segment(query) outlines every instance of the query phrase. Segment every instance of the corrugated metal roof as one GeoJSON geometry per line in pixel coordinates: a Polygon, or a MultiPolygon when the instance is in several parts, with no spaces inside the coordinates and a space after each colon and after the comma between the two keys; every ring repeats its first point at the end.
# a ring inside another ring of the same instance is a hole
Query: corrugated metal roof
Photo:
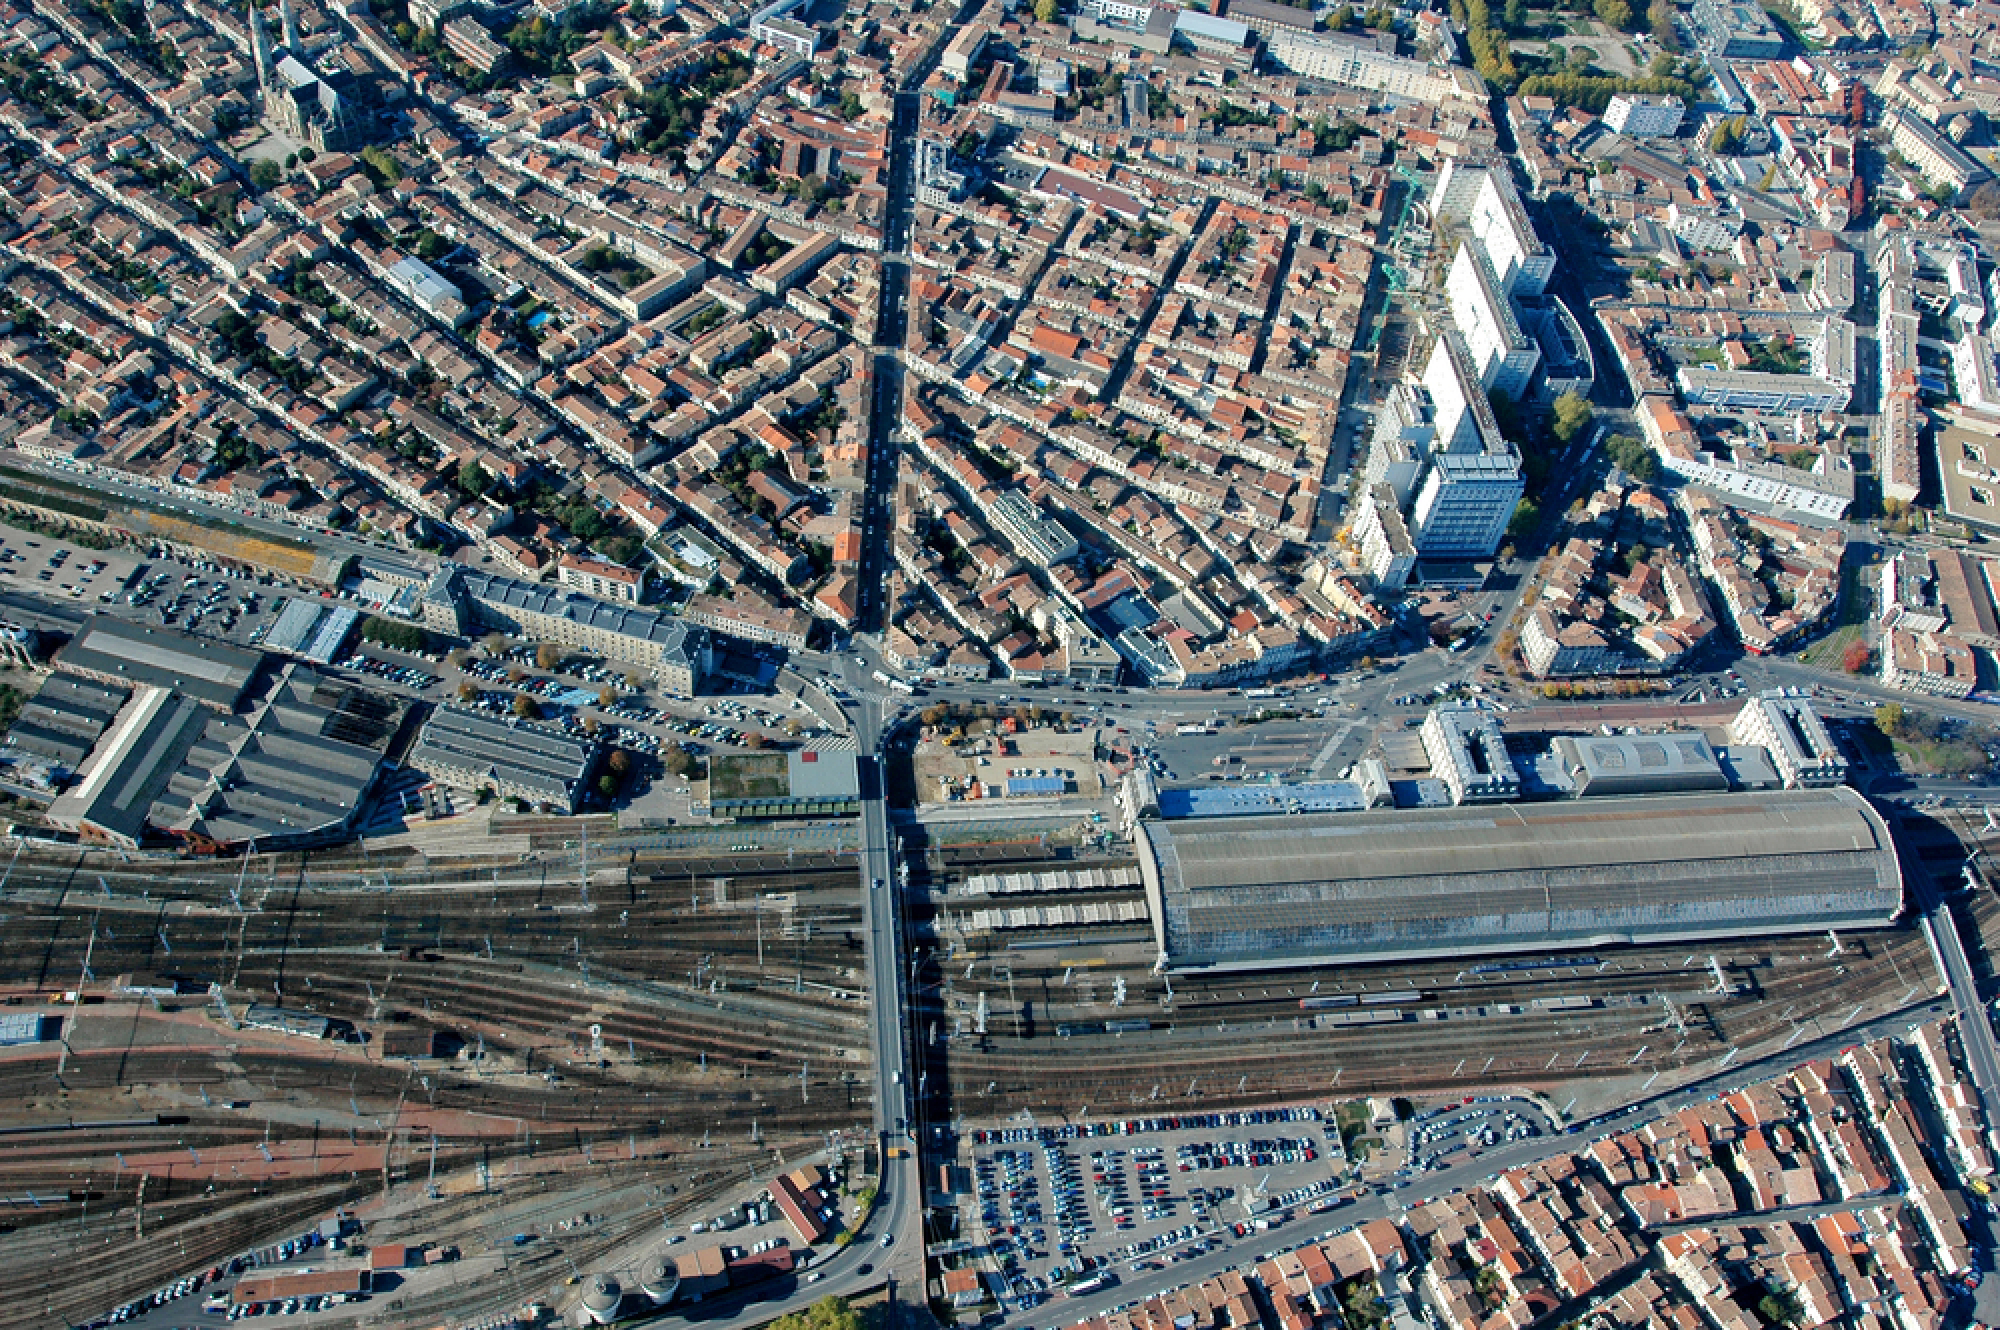
{"type": "Polygon", "coordinates": [[[1805,930],[1889,920],[1900,909],[1900,875],[1886,828],[1858,795],[1844,788],[1743,794],[1606,799],[1586,806],[1569,803],[1244,819],[1218,823],[1142,824],[1163,888],[1166,946],[1172,964],[1257,964],[1503,949],[1569,940],[1661,940],[1732,928],[1744,932],[1805,930]]]}

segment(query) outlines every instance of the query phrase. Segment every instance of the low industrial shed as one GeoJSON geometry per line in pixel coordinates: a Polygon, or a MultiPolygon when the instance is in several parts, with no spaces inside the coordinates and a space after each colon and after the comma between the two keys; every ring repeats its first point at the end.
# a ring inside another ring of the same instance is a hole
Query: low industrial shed
{"type": "Polygon", "coordinates": [[[1852,789],[1836,788],[1736,794],[1601,798],[1590,801],[1139,824],[1140,861],[1163,968],[1239,970],[1527,951],[1553,947],[1689,941],[1885,925],[1901,912],[1901,877],[1891,837],[1879,815],[1852,789]]]}

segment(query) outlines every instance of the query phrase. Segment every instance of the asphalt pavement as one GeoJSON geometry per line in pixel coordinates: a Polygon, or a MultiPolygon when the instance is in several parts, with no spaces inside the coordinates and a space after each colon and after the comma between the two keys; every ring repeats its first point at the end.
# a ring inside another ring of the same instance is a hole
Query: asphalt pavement
{"type": "Polygon", "coordinates": [[[1680,1088],[1573,1126],[1568,1133],[1536,1137],[1492,1147],[1475,1159],[1403,1182],[1377,1186],[1361,1199],[1326,1216],[1303,1215],[1282,1228],[1238,1239],[1226,1238],[1221,1249],[1156,1272],[1140,1272],[1105,1290],[1003,1316],[1001,1326],[1073,1325],[1118,1308],[1249,1265],[1269,1253],[1287,1250],[1381,1218],[1400,1219],[1407,1211],[1437,1197],[1466,1190],[1511,1169],[1529,1167],[1583,1149],[1589,1142],[1632,1128],[1850,1046],[1902,1031],[1942,1005],[1926,1001],[1890,1014],[1875,1021],[1748,1062],[1740,1062],[1680,1088]]]}

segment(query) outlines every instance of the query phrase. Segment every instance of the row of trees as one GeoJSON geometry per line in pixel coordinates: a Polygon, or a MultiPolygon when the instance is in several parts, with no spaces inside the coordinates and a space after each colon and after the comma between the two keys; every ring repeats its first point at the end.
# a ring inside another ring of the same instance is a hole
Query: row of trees
{"type": "Polygon", "coordinates": [[[1594,76],[1567,72],[1532,76],[1519,82],[1518,91],[1523,97],[1547,96],[1561,106],[1573,107],[1600,115],[1614,96],[1621,94],[1673,95],[1692,103],[1696,95],[1694,87],[1685,80],[1675,77],[1652,76],[1637,78],[1594,76]]]}

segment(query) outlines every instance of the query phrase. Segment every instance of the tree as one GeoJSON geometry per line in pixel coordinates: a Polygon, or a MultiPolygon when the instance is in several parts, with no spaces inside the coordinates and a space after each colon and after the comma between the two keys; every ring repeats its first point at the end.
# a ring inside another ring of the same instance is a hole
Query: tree
{"type": "Polygon", "coordinates": [[[1655,39],[1664,47],[1670,50],[1679,50],[1678,33],[1674,23],[1675,7],[1670,0],[1651,0],[1647,10],[1647,22],[1655,39]]]}
{"type": "Polygon", "coordinates": [[[379,186],[386,187],[399,182],[403,176],[400,165],[389,151],[380,145],[368,145],[362,149],[361,155],[364,165],[379,186]]]}
{"type": "Polygon", "coordinates": [[[1037,21],[1046,24],[1054,23],[1058,17],[1059,9],[1058,0],[1035,0],[1034,9],[1034,14],[1037,21]]]}
{"type": "Polygon", "coordinates": [[[1658,474],[1657,458],[1643,440],[1627,434],[1613,434],[1605,442],[1606,453],[1616,465],[1634,479],[1642,483],[1652,481],[1658,474]]]}
{"type": "Polygon", "coordinates": [[[1802,1309],[1797,1295],[1789,1289],[1773,1289],[1766,1292],[1758,1301],[1757,1310],[1768,1326],[1793,1326],[1801,1319],[1802,1309]]]}
{"type": "Polygon", "coordinates": [[[640,670],[632,669],[627,671],[623,677],[623,682],[626,688],[631,691],[639,691],[645,686],[646,677],[640,670]]]}
{"type": "Polygon", "coordinates": [[[1593,419],[1593,410],[1589,401],[1573,390],[1564,393],[1557,398],[1553,406],[1553,418],[1551,428],[1559,442],[1567,446],[1581,433],[1589,428],[1593,419]]]}
{"type": "Polygon", "coordinates": [[[616,690],[608,685],[599,690],[597,697],[597,705],[603,709],[608,709],[616,705],[618,698],[616,690]]]}
{"type": "Polygon", "coordinates": [[[587,734],[594,735],[598,733],[602,725],[596,716],[585,715],[580,722],[582,728],[587,734]]]}
{"type": "Polygon", "coordinates": [[[515,695],[512,706],[514,714],[521,719],[533,720],[541,717],[541,710],[538,701],[529,694],[521,693],[515,695]]]}
{"type": "Polygon", "coordinates": [[[1888,702],[1877,706],[1874,715],[1875,725],[1880,732],[1889,737],[1897,737],[1904,731],[1907,721],[1905,710],[1900,703],[1888,702]]]}
{"type": "Polygon", "coordinates": [[[1625,0],[1594,0],[1593,9],[1598,18],[1612,28],[1622,30],[1631,27],[1634,15],[1631,5],[1625,0]]]}
{"type": "Polygon", "coordinates": [[[462,702],[471,702],[476,700],[479,691],[476,685],[470,680],[462,680],[457,689],[457,697],[462,702]]]}
{"type": "Polygon", "coordinates": [[[760,750],[766,747],[767,742],[763,733],[752,731],[744,735],[744,745],[753,750],[760,750]]]}
{"type": "Polygon", "coordinates": [[[560,665],[564,657],[563,649],[554,643],[543,642],[537,646],[535,658],[537,667],[546,671],[553,671],[560,665]]]}
{"type": "Polygon", "coordinates": [[[475,498],[485,495],[492,483],[492,478],[476,460],[466,460],[459,469],[456,480],[459,489],[467,495],[475,498]]]}
{"type": "Polygon", "coordinates": [[[1872,660],[1873,653],[1866,643],[1857,641],[1850,644],[1843,653],[1841,659],[1842,669],[1849,674],[1861,674],[1867,670],[1872,660]]]}
{"type": "Polygon", "coordinates": [[[511,647],[513,641],[506,635],[497,631],[486,634],[481,640],[482,647],[492,656],[504,655],[511,647]]]}
{"type": "Polygon", "coordinates": [[[362,626],[361,635],[363,639],[408,652],[422,652],[428,646],[428,637],[424,629],[415,625],[387,619],[372,615],[362,626]]]}
{"type": "Polygon", "coordinates": [[[691,774],[695,765],[693,758],[676,742],[668,746],[662,756],[665,769],[674,776],[684,778],[691,774]]]}
{"type": "Polygon", "coordinates": [[[446,657],[447,661],[455,668],[463,668],[469,660],[469,653],[463,648],[454,648],[446,657]]]}
{"type": "Polygon", "coordinates": [[[1538,528],[1541,516],[1538,505],[1532,500],[1524,497],[1519,501],[1507,527],[1508,536],[1518,541],[1527,538],[1538,528]]]}
{"type": "Polygon", "coordinates": [[[814,1304],[803,1312],[791,1314],[775,1319],[768,1330],[863,1330],[863,1318],[841,1297],[827,1297],[814,1304]]]}
{"type": "Polygon", "coordinates": [[[632,768],[632,758],[630,752],[624,749],[614,749],[607,759],[607,769],[622,779],[632,768]]]}
{"type": "Polygon", "coordinates": [[[1522,0],[1506,0],[1504,11],[1504,23],[1511,33],[1518,34],[1524,30],[1527,24],[1526,7],[1522,0]]]}
{"type": "Polygon", "coordinates": [[[275,161],[264,159],[252,164],[250,171],[251,182],[260,190],[268,190],[277,186],[282,178],[281,169],[275,161]]]}

